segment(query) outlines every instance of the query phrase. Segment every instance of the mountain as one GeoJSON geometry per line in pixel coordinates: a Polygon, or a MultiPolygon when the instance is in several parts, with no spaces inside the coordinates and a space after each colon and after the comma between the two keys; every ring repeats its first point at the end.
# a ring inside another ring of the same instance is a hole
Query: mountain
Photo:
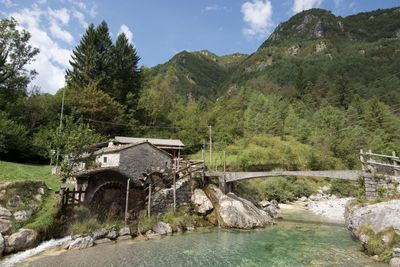
{"type": "Polygon", "coordinates": [[[222,93],[220,89],[228,78],[230,74],[247,56],[247,55],[237,53],[232,55],[218,56],[213,53],[206,50],[195,52],[191,52],[183,51],[177,54],[170,60],[167,63],[156,66],[150,72],[150,81],[158,80],[169,83],[167,84],[173,88],[176,93],[188,97],[200,98],[201,97],[212,98],[216,97],[222,93]]]}
{"type": "Polygon", "coordinates": [[[182,97],[187,97],[215,99],[225,94],[231,95],[243,88],[255,91],[279,93],[288,96],[304,97],[304,94],[314,102],[320,102],[324,99],[334,104],[348,98],[359,96],[364,98],[377,97],[389,104],[400,104],[400,77],[399,73],[400,59],[400,8],[391,8],[362,13],[346,17],[336,16],[329,11],[320,9],[311,9],[297,14],[278,26],[265,42],[251,55],[235,54],[224,56],[218,56],[206,50],[195,52],[184,51],[176,55],[169,61],[152,69],[151,79],[167,80],[170,87],[182,97]]]}

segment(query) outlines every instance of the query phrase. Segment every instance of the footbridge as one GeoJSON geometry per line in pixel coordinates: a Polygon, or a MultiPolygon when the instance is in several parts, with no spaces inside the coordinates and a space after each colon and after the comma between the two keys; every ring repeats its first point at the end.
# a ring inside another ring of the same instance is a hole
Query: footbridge
{"type": "Polygon", "coordinates": [[[323,170],[313,171],[309,170],[295,171],[278,171],[256,172],[229,172],[225,171],[221,172],[216,171],[214,172],[211,171],[205,172],[205,176],[210,177],[218,177],[221,190],[225,192],[231,191],[231,186],[233,182],[244,180],[257,178],[280,177],[317,177],[330,179],[347,180],[353,181],[358,180],[361,176],[364,180],[365,190],[368,198],[376,197],[379,192],[378,188],[383,188],[387,191],[400,191],[400,158],[392,151],[392,155],[388,155],[373,153],[370,149],[367,153],[360,149],[360,159],[362,170],[323,170]]]}
{"type": "Polygon", "coordinates": [[[326,170],[324,171],[281,171],[259,172],[206,172],[205,175],[209,177],[218,177],[219,179],[220,188],[225,192],[230,191],[231,183],[234,182],[244,180],[257,178],[280,177],[317,177],[330,179],[349,180],[356,180],[363,175],[364,171],[354,170],[326,170]]]}

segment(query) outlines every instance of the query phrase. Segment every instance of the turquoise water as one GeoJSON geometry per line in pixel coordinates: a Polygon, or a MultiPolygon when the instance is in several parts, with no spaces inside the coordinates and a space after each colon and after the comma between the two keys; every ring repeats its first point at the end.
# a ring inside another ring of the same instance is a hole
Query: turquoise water
{"type": "Polygon", "coordinates": [[[343,226],[313,222],[302,222],[303,219],[310,219],[314,217],[302,214],[289,214],[285,217],[297,221],[281,221],[276,225],[261,230],[247,231],[230,231],[217,229],[207,232],[191,233],[165,237],[159,240],[141,241],[130,241],[100,246],[78,251],[70,251],[52,256],[43,256],[23,264],[29,266],[152,266],[156,267],[163,266],[275,266],[383,266],[372,261],[360,251],[361,247],[358,242],[352,240],[350,234],[343,226]]]}

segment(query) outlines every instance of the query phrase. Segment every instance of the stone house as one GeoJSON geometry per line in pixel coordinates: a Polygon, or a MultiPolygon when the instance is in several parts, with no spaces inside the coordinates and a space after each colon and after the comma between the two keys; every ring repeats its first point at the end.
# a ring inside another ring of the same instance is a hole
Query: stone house
{"type": "MultiPolygon", "coordinates": [[[[85,192],[81,197],[84,204],[88,206],[94,211],[106,211],[110,213],[105,217],[122,217],[125,205],[127,187],[129,179],[129,208],[133,214],[137,212],[145,207],[145,199],[149,181],[145,178],[150,174],[155,173],[161,175],[169,173],[173,163],[173,156],[164,150],[157,147],[148,141],[139,142],[127,144],[122,144],[116,140],[112,140],[107,143],[98,144],[98,150],[93,153],[94,164],[91,164],[92,168],[88,168],[82,169],[74,174],[76,190],[82,190],[85,192]]],[[[82,167],[88,167],[83,164],[82,167]]]]}

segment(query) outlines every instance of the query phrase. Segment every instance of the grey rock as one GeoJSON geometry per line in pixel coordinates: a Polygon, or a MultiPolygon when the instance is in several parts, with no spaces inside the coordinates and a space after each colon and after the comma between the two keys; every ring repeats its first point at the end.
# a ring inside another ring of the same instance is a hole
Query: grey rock
{"type": "Polygon", "coordinates": [[[5,241],[1,233],[0,234],[0,258],[3,253],[5,248],[5,241]]]}
{"type": "Polygon", "coordinates": [[[0,233],[2,234],[6,233],[11,229],[12,225],[11,221],[6,219],[0,219],[0,233]]]}
{"type": "Polygon", "coordinates": [[[303,196],[300,198],[299,197],[299,201],[304,202],[305,202],[309,199],[307,197],[303,196]]]}
{"type": "Polygon", "coordinates": [[[360,241],[364,246],[368,244],[370,238],[369,236],[365,234],[362,234],[358,237],[360,241]]]}
{"type": "Polygon", "coordinates": [[[45,191],[44,188],[40,187],[38,190],[38,193],[42,195],[44,195],[45,191]]]}
{"type": "Polygon", "coordinates": [[[390,266],[395,267],[400,267],[400,257],[395,257],[391,259],[389,263],[390,266]]]}
{"type": "Polygon", "coordinates": [[[21,200],[20,196],[16,195],[12,197],[8,200],[7,205],[7,207],[13,207],[13,208],[17,207],[21,204],[21,200]]]}
{"type": "Polygon", "coordinates": [[[396,231],[400,231],[400,200],[393,200],[386,202],[382,202],[362,207],[358,206],[353,207],[345,213],[345,219],[347,227],[351,230],[356,229],[364,225],[369,225],[375,233],[377,233],[391,227],[396,231]]]}
{"type": "Polygon", "coordinates": [[[108,232],[108,230],[104,228],[100,228],[102,229],[96,229],[96,230],[92,232],[92,236],[93,240],[96,240],[101,239],[107,236],[108,232]]]}
{"type": "Polygon", "coordinates": [[[42,195],[41,194],[37,194],[33,196],[33,199],[39,202],[42,200],[42,195]]]}
{"type": "Polygon", "coordinates": [[[320,193],[316,194],[313,194],[309,196],[309,200],[314,201],[319,201],[323,199],[323,198],[322,194],[318,194],[320,193]]]}
{"type": "Polygon", "coordinates": [[[392,252],[393,250],[392,256],[395,257],[400,257],[400,248],[393,248],[392,252]]]}
{"type": "Polygon", "coordinates": [[[74,240],[70,240],[66,241],[63,245],[63,249],[68,250],[70,245],[73,241],[74,240]]]}
{"type": "Polygon", "coordinates": [[[72,240],[74,240],[83,236],[80,234],[76,234],[78,235],[74,235],[70,238],[72,238],[72,240]]]}
{"type": "Polygon", "coordinates": [[[22,210],[20,211],[14,212],[14,214],[13,215],[16,221],[24,221],[31,217],[33,213],[33,210],[22,210]]]}
{"type": "Polygon", "coordinates": [[[81,237],[77,238],[70,243],[69,245],[69,249],[84,249],[90,247],[92,247],[94,243],[93,242],[93,238],[89,236],[85,236],[87,237],[81,237]]]}
{"type": "Polygon", "coordinates": [[[262,210],[257,208],[253,203],[245,199],[239,197],[232,193],[224,194],[219,188],[214,185],[210,185],[206,191],[210,198],[214,202],[215,211],[218,215],[216,216],[218,220],[220,225],[224,227],[231,228],[250,229],[258,227],[263,227],[273,223],[272,217],[266,212],[262,210]]]}
{"type": "Polygon", "coordinates": [[[162,222],[158,222],[153,228],[152,230],[156,233],[162,235],[168,234],[172,233],[172,229],[170,225],[170,224],[162,222]]]}
{"type": "Polygon", "coordinates": [[[119,232],[119,236],[125,236],[129,235],[130,237],[131,233],[130,228],[128,227],[124,227],[120,229],[119,232]]]}
{"type": "Polygon", "coordinates": [[[7,238],[6,243],[5,249],[6,253],[12,253],[22,251],[33,247],[37,244],[38,240],[38,234],[36,231],[29,229],[20,229],[19,231],[13,234],[7,238]]]}
{"type": "Polygon", "coordinates": [[[119,236],[117,239],[118,241],[131,239],[132,237],[129,235],[125,235],[123,236],[119,236]]]}
{"type": "Polygon", "coordinates": [[[161,236],[160,234],[156,233],[151,230],[148,230],[145,234],[146,237],[149,238],[160,238],[161,236]]]}
{"type": "Polygon", "coordinates": [[[268,200],[264,200],[259,203],[259,204],[263,209],[271,205],[271,202],[267,201],[268,200]]]}
{"type": "Polygon", "coordinates": [[[11,212],[7,209],[0,205],[0,218],[7,218],[12,216],[11,212]]]}
{"type": "Polygon", "coordinates": [[[94,243],[96,245],[98,245],[106,243],[112,242],[112,240],[108,238],[103,238],[101,239],[95,240],[94,243]]]}
{"type": "Polygon", "coordinates": [[[109,232],[108,233],[106,237],[112,240],[115,240],[118,236],[118,235],[117,231],[113,230],[112,230],[109,232]]]}
{"type": "Polygon", "coordinates": [[[205,215],[206,214],[210,212],[214,207],[212,203],[202,189],[195,189],[191,199],[192,202],[195,206],[195,210],[197,213],[205,215]]]}

